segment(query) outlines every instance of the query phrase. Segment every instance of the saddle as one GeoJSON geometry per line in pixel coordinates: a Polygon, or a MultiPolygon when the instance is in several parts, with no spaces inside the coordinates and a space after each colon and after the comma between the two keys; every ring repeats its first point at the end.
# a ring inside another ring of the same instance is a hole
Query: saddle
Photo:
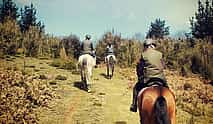
{"type": "Polygon", "coordinates": [[[168,89],[168,85],[165,80],[159,79],[161,78],[154,78],[156,77],[150,79],[146,82],[148,83],[144,83],[145,87],[148,87],[156,85],[159,86],[167,87],[168,89]]]}

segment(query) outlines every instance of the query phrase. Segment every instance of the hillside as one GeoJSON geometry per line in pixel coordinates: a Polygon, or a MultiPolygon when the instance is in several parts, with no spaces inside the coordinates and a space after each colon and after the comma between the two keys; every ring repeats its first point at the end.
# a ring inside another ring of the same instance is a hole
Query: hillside
{"type": "MultiPolygon", "coordinates": [[[[53,60],[45,59],[26,58],[26,63],[25,76],[28,82],[39,82],[47,85],[38,92],[42,92],[40,96],[47,98],[46,103],[34,108],[36,117],[38,120],[37,122],[41,124],[56,124],[60,123],[65,124],[135,124],[139,123],[139,117],[138,113],[132,113],[129,111],[129,107],[132,97],[132,88],[136,79],[136,75],[134,69],[126,68],[127,69],[122,69],[116,66],[115,71],[115,77],[111,80],[105,79],[105,68],[104,64],[94,69],[92,89],[92,93],[88,93],[81,89],[80,77],[78,72],[65,70],[50,66],[53,60]],[[60,76],[66,78],[55,78],[60,76]],[[44,89],[47,93],[43,93],[44,89]]],[[[213,90],[212,85],[204,83],[202,79],[196,75],[185,77],[180,76],[177,72],[166,70],[165,72],[171,89],[175,92],[177,112],[177,124],[209,124],[213,123],[213,90]]],[[[20,76],[24,73],[20,73],[23,68],[23,59],[19,57],[13,57],[5,60],[1,60],[0,66],[1,70],[1,75],[7,74],[7,71],[11,72],[17,72],[20,76]]],[[[3,114],[0,117],[0,122],[3,122],[3,114]]]]}

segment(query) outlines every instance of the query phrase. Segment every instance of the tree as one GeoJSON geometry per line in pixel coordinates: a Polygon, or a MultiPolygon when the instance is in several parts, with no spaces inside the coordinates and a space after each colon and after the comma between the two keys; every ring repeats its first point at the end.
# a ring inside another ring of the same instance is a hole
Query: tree
{"type": "Polygon", "coordinates": [[[2,5],[0,5],[0,22],[4,22],[6,18],[10,18],[16,20],[17,20],[17,19],[19,16],[18,11],[17,13],[18,9],[19,8],[17,8],[15,3],[11,0],[3,0],[2,3],[2,5]]]}
{"type": "Polygon", "coordinates": [[[69,36],[62,39],[62,43],[65,49],[67,55],[70,56],[75,57],[73,58],[78,58],[80,54],[80,41],[78,37],[76,35],[73,34],[69,35],[69,36]]]}
{"type": "Polygon", "coordinates": [[[23,11],[23,9],[21,9],[21,18],[19,22],[21,29],[22,32],[24,32],[28,30],[29,30],[30,26],[37,26],[39,28],[40,32],[44,32],[44,27],[45,27],[40,21],[37,23],[36,13],[36,9],[34,7],[32,3],[30,6],[25,6],[23,11]]]}
{"type": "Polygon", "coordinates": [[[190,19],[191,29],[192,35],[196,38],[202,38],[200,39],[206,38],[213,41],[212,39],[213,37],[213,2],[212,0],[210,0],[211,2],[211,6],[209,0],[207,0],[206,0],[205,5],[199,0],[198,1],[198,10],[195,14],[195,17],[193,17],[190,19]]]}
{"type": "Polygon", "coordinates": [[[11,55],[15,55],[17,50],[21,45],[21,34],[20,29],[16,21],[14,20],[8,19],[7,21],[6,19],[4,23],[0,23],[0,52],[2,54],[11,55]]]}
{"type": "Polygon", "coordinates": [[[151,25],[146,37],[149,38],[154,38],[159,39],[157,38],[161,39],[165,37],[163,36],[169,35],[169,26],[166,27],[165,24],[165,20],[156,19],[155,22],[151,22],[151,25]]]}

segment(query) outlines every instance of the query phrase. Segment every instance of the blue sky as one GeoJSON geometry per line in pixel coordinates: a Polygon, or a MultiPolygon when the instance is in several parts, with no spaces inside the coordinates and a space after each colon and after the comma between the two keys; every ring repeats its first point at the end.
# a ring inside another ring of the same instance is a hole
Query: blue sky
{"type": "Polygon", "coordinates": [[[57,36],[61,36],[68,35],[72,33],[78,35],[82,41],[86,33],[91,34],[94,39],[99,39],[105,32],[110,31],[113,27],[115,30],[115,32],[119,32],[123,37],[127,37],[131,38],[134,34],[139,32],[145,35],[150,25],[151,21],[153,21],[157,18],[162,18],[160,19],[166,20],[166,25],[170,27],[170,33],[174,34],[181,31],[189,31],[190,23],[189,25],[189,20],[195,13],[197,9],[197,0],[15,0],[19,6],[28,5],[32,2],[37,10],[37,15],[38,19],[45,23],[46,28],[46,32],[57,36]]]}

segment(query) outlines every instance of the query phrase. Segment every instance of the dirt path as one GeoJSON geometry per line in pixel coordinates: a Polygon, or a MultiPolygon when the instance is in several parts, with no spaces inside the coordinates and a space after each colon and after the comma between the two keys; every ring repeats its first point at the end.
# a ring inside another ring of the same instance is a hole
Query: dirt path
{"type": "Polygon", "coordinates": [[[77,98],[82,100],[76,100],[76,102],[79,101],[79,103],[74,105],[76,105],[76,109],[68,114],[66,118],[69,118],[67,122],[67,119],[65,119],[65,123],[68,124],[72,123],[75,124],[79,123],[80,124],[123,124],[132,123],[137,124],[138,122],[138,113],[133,113],[129,112],[130,98],[130,91],[127,90],[127,80],[119,80],[120,75],[116,73],[115,77],[111,80],[106,79],[104,75],[104,71],[106,71],[102,68],[99,68],[94,70],[93,82],[92,87],[92,93],[89,94],[85,92],[77,98]]]}
{"type": "MultiPolygon", "coordinates": [[[[48,108],[43,107],[38,110],[39,124],[139,124],[139,117],[138,113],[133,113],[129,111],[129,108],[132,97],[132,90],[133,89],[129,88],[132,80],[135,76],[133,71],[118,68],[116,68],[115,75],[112,80],[105,79],[105,67],[95,68],[93,76],[92,93],[88,93],[81,89],[81,85],[80,78],[79,74],[74,74],[70,71],[49,66],[52,60],[40,60],[33,58],[26,58],[27,63],[27,67],[26,69],[27,73],[34,77],[40,77],[38,75],[46,75],[48,80],[43,80],[49,83],[52,81],[56,82],[50,85],[55,92],[59,97],[53,99],[50,103],[48,108]],[[62,75],[68,78],[66,80],[56,80],[57,75],[62,75]]],[[[178,73],[170,71],[166,71],[166,76],[169,83],[170,88],[175,92],[176,97],[177,119],[177,123],[184,124],[195,122],[198,124],[206,124],[213,123],[212,115],[213,111],[212,107],[213,95],[213,90],[211,85],[204,84],[197,76],[188,78],[179,76],[178,73]],[[185,89],[186,86],[190,88],[185,89]]],[[[15,64],[20,70],[23,66],[23,60],[16,58],[15,64]]],[[[12,65],[14,64],[12,61],[12,65]]],[[[38,78],[35,80],[39,80],[38,78]]]]}
{"type": "Polygon", "coordinates": [[[47,67],[48,75],[52,75],[53,78],[58,74],[67,76],[69,78],[65,81],[58,81],[56,91],[62,98],[55,100],[50,104],[50,108],[43,110],[39,112],[40,119],[40,123],[45,124],[88,124],[137,124],[139,121],[138,113],[132,113],[129,111],[129,107],[131,100],[131,90],[126,88],[128,87],[127,80],[121,75],[117,72],[111,81],[105,78],[105,68],[98,68],[94,69],[93,81],[92,86],[92,93],[88,93],[81,89],[81,84],[79,75],[75,75],[68,71],[60,69],[59,70],[52,67],[47,67]]]}

